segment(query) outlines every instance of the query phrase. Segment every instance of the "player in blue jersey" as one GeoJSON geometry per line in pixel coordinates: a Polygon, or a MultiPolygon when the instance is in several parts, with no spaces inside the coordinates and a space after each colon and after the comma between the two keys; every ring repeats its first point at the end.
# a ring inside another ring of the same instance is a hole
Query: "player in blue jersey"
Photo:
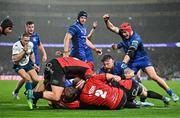
{"type": "Polygon", "coordinates": [[[99,69],[97,73],[100,73],[98,74],[103,73],[111,73],[112,74],[121,76],[124,80],[126,78],[122,77],[122,76],[124,72],[125,71],[121,68],[122,62],[123,61],[115,61],[111,55],[104,55],[102,59],[101,60],[102,64],[103,62],[103,66],[99,69]]]}
{"type": "Polygon", "coordinates": [[[76,22],[72,25],[70,26],[65,36],[64,41],[64,56],[69,56],[69,52],[70,52],[70,56],[75,57],[83,61],[88,61],[86,56],[86,52],[85,50],[86,46],[87,46],[94,50],[97,54],[101,54],[102,53],[100,49],[96,48],[87,38],[87,34],[86,27],[84,26],[87,20],[87,13],[84,11],[80,11],[77,18],[76,22]],[[70,40],[72,41],[72,46],[71,50],[69,50],[70,40]]]}
{"type": "Polygon", "coordinates": [[[109,14],[105,14],[103,17],[106,25],[109,30],[121,36],[122,40],[123,41],[117,44],[113,44],[112,47],[114,49],[124,48],[125,55],[123,60],[123,64],[121,65],[122,69],[126,63],[133,71],[134,69],[135,75],[140,69],[142,70],[153,80],[159,84],[172,98],[175,102],[179,100],[179,98],[170,88],[162,78],[158,76],[153,66],[147,53],[144,48],[142,39],[141,38],[138,33],[135,32],[132,28],[130,24],[126,22],[121,24],[119,27],[119,28],[113,25],[111,21],[110,23],[109,17],[110,19],[109,14]]]}
{"type": "Polygon", "coordinates": [[[12,20],[8,19],[10,18],[5,18],[5,19],[1,21],[0,26],[0,36],[3,35],[7,35],[7,34],[12,32],[13,24],[12,20]]]}
{"type": "MultiPolygon", "coordinates": [[[[40,40],[39,36],[37,32],[35,32],[35,25],[33,21],[27,21],[25,27],[26,31],[30,36],[30,40],[33,44],[34,45],[33,50],[35,57],[35,64],[37,65],[36,72],[37,70],[37,74],[40,70],[40,61],[38,53],[38,48],[42,54],[42,62],[46,62],[47,58],[47,55],[42,43],[40,40]]],[[[12,94],[13,94],[13,95],[16,99],[20,99],[19,98],[18,94],[20,89],[23,85],[25,83],[24,79],[21,79],[18,83],[15,89],[12,94]]],[[[35,87],[37,83],[34,83],[34,85],[35,87]]]]}

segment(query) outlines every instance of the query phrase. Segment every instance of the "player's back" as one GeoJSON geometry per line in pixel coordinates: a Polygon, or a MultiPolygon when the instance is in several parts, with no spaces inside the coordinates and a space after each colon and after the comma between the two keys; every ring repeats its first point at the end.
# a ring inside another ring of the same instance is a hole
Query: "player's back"
{"type": "Polygon", "coordinates": [[[60,58],[56,58],[61,66],[67,78],[71,78],[72,77],[70,76],[75,77],[73,76],[83,78],[89,75],[92,75],[94,73],[91,68],[87,63],[80,60],[76,58],[70,57],[58,57],[60,58]]]}
{"type": "Polygon", "coordinates": [[[102,106],[108,107],[110,109],[116,109],[121,102],[124,95],[124,93],[121,89],[113,87],[107,84],[106,83],[106,79],[105,74],[100,74],[92,77],[87,80],[85,85],[80,95],[80,101],[87,104],[91,105],[102,106]]]}

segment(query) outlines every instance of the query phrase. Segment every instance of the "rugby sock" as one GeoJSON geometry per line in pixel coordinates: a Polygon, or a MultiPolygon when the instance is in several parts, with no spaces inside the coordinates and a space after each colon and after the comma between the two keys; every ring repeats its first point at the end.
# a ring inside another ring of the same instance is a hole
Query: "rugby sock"
{"type": "Polygon", "coordinates": [[[124,107],[127,108],[139,108],[141,106],[136,105],[136,103],[127,101],[124,107]]]}
{"type": "Polygon", "coordinates": [[[43,98],[43,92],[33,92],[33,97],[34,95],[35,99],[43,98]]]}
{"type": "Polygon", "coordinates": [[[149,98],[153,98],[162,100],[163,98],[163,96],[158,93],[157,93],[153,91],[149,91],[151,90],[147,91],[147,97],[149,98]]]}
{"type": "Polygon", "coordinates": [[[173,93],[173,92],[170,88],[166,91],[171,97],[173,93]]]}
{"type": "Polygon", "coordinates": [[[140,96],[140,100],[141,102],[145,102],[145,101],[147,97],[143,96],[140,96]]]}
{"type": "Polygon", "coordinates": [[[39,81],[33,81],[32,85],[32,89],[33,89],[37,86],[38,82],[39,81]]]}
{"type": "Polygon", "coordinates": [[[15,93],[19,93],[19,89],[15,89],[14,92],[15,93]]]}
{"type": "Polygon", "coordinates": [[[32,90],[32,83],[30,82],[26,82],[26,85],[25,86],[26,90],[32,90]]]}

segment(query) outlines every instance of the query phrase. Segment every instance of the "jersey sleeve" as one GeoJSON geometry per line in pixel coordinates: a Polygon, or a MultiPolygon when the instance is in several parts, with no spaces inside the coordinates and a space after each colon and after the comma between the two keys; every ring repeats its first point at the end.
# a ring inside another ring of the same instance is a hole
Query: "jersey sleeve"
{"type": "Polygon", "coordinates": [[[73,25],[69,27],[68,31],[73,37],[75,35],[77,31],[75,26],[73,25]]]}
{"type": "Polygon", "coordinates": [[[14,44],[12,50],[12,55],[19,54],[21,50],[20,49],[18,45],[16,44],[14,44]]]}
{"type": "Polygon", "coordinates": [[[136,51],[139,45],[142,41],[140,37],[138,36],[136,36],[131,42],[130,47],[135,49],[136,51]]]}
{"type": "Polygon", "coordinates": [[[37,43],[39,47],[41,40],[40,42],[40,38],[38,34],[37,33],[37,38],[38,42],[37,43]]]}

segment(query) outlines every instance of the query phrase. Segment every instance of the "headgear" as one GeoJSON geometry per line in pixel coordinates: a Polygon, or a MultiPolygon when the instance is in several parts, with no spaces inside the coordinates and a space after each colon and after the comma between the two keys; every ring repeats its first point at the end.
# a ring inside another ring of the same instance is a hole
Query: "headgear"
{"type": "Polygon", "coordinates": [[[123,23],[119,26],[119,28],[121,31],[125,31],[129,32],[130,35],[132,31],[133,31],[131,25],[127,22],[125,22],[123,23]]]}
{"type": "Polygon", "coordinates": [[[78,14],[77,18],[79,22],[80,17],[85,16],[87,19],[88,14],[87,16],[87,12],[83,11],[80,11],[78,14]]]}
{"type": "Polygon", "coordinates": [[[3,30],[2,29],[2,33],[6,35],[5,32],[4,32],[7,27],[11,27],[12,29],[13,25],[13,22],[9,19],[7,18],[2,21],[1,22],[0,26],[1,26],[3,30]]]}

